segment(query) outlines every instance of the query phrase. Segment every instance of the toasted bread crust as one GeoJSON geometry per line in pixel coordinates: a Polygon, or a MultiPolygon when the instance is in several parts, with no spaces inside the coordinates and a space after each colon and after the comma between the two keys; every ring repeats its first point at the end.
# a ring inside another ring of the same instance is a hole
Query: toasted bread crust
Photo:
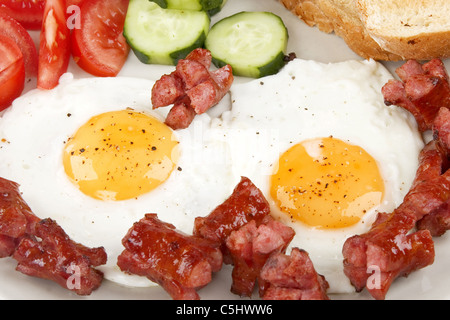
{"type": "Polygon", "coordinates": [[[364,18],[357,0],[279,0],[285,7],[299,17],[309,26],[315,26],[324,32],[329,33],[333,32],[344,39],[348,46],[357,54],[364,58],[371,58],[376,60],[395,61],[409,59],[430,60],[428,59],[439,58],[443,59],[450,57],[450,31],[430,34],[420,34],[410,37],[399,37],[382,35],[378,34],[373,30],[368,30],[362,18],[364,18]]]}

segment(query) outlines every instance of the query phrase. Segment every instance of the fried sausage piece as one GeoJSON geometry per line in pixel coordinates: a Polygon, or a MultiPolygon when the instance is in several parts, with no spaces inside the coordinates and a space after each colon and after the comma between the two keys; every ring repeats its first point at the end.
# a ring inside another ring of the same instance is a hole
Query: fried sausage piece
{"type": "Polygon", "coordinates": [[[450,108],[450,90],[449,77],[444,65],[440,59],[434,59],[422,65],[417,60],[409,60],[395,71],[400,76],[400,80],[390,80],[382,89],[386,105],[396,105],[402,107],[412,113],[416,120],[421,131],[425,131],[431,129],[434,120],[440,108],[450,108]]]}
{"type": "Polygon", "coordinates": [[[88,248],[71,240],[60,226],[54,221],[50,219],[45,219],[37,223],[34,234],[26,236],[21,240],[13,254],[13,258],[18,261],[17,270],[27,275],[41,278],[51,280],[57,283],[61,286],[72,291],[80,295],[89,295],[101,285],[103,278],[103,273],[93,268],[106,263],[107,258],[106,253],[103,248],[88,248]]]}
{"type": "Polygon", "coordinates": [[[432,236],[429,230],[421,230],[414,232],[410,232],[419,220],[441,206],[443,197],[448,199],[448,189],[449,183],[446,178],[440,175],[442,159],[441,155],[436,147],[436,141],[431,141],[420,154],[420,165],[411,189],[405,197],[404,202],[391,213],[379,213],[378,217],[369,232],[348,238],[343,247],[344,263],[344,272],[358,292],[366,287],[372,296],[377,299],[384,299],[392,283],[397,277],[409,275],[413,271],[423,268],[433,263],[435,254],[432,236]],[[428,180],[436,175],[440,177],[440,183],[436,180],[428,180]]]}
{"type": "Polygon", "coordinates": [[[54,221],[50,219],[41,220],[33,213],[20,194],[18,184],[9,180],[0,178],[0,257],[11,256],[18,261],[17,270],[28,275],[54,281],[63,287],[73,291],[80,295],[88,295],[100,286],[104,275],[93,267],[106,263],[106,253],[102,247],[93,249],[86,247],[71,240],[60,226],[54,221]]]}
{"type": "Polygon", "coordinates": [[[205,49],[199,48],[194,50],[184,59],[179,60],[175,70],[170,74],[162,76],[155,84],[152,89],[151,101],[154,109],[171,105],[173,105],[166,119],[165,123],[174,130],[183,129],[187,128],[193,120],[196,114],[202,114],[219,103],[229,90],[234,80],[231,66],[227,65],[215,71],[209,71],[212,59],[211,52],[205,49]]]}
{"type": "Polygon", "coordinates": [[[256,221],[252,220],[241,228],[232,232],[226,241],[227,248],[231,255],[233,261],[232,282],[231,292],[243,296],[251,297],[257,282],[260,288],[260,292],[264,292],[264,282],[260,277],[261,270],[267,260],[272,254],[279,253],[284,253],[295,234],[293,229],[275,220],[270,216],[266,216],[259,226],[256,221]]]}
{"type": "Polygon", "coordinates": [[[123,272],[144,276],[163,287],[174,300],[196,300],[200,299],[196,291],[209,283],[212,278],[212,273],[220,270],[222,265],[222,254],[217,244],[202,238],[188,235],[176,230],[175,226],[159,220],[156,214],[146,214],[144,218],[134,224],[122,241],[125,249],[118,258],[117,264],[123,272]]]}
{"type": "Polygon", "coordinates": [[[277,253],[271,256],[267,261],[261,271],[261,279],[266,282],[266,287],[262,295],[263,300],[329,300],[327,293],[328,283],[324,277],[317,273],[307,252],[298,248],[294,247],[289,255],[282,253],[277,253]]]}
{"type": "Polygon", "coordinates": [[[232,264],[232,260],[226,247],[226,240],[232,231],[236,230],[253,220],[259,225],[264,218],[270,214],[270,206],[263,194],[247,177],[241,177],[240,181],[236,186],[231,195],[221,204],[214,209],[208,216],[195,218],[194,227],[194,235],[213,241],[220,246],[224,255],[224,262],[228,264],[232,264]]]}

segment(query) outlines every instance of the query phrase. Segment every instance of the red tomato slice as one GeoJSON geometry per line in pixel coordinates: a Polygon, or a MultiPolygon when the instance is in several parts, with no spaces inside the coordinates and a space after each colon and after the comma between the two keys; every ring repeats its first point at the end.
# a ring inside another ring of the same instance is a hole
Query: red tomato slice
{"type": "Polygon", "coordinates": [[[0,35],[3,35],[13,39],[16,43],[22,52],[24,59],[25,64],[26,76],[36,76],[38,68],[38,55],[35,43],[33,41],[30,35],[24,27],[14,19],[3,12],[0,11],[0,35]]]}
{"type": "Polygon", "coordinates": [[[69,7],[73,5],[80,6],[81,6],[81,2],[84,0],[66,0],[66,4],[68,8],[69,7]]]}
{"type": "Polygon", "coordinates": [[[42,27],[40,37],[38,76],[37,87],[43,89],[51,89],[57,86],[60,76],[67,71],[71,53],[70,46],[70,31],[67,27],[66,23],[65,4],[65,0],[47,0],[44,12],[42,27]]]}
{"type": "Polygon", "coordinates": [[[4,10],[6,13],[22,24],[23,27],[30,30],[40,30],[42,22],[42,18],[44,10],[45,0],[2,0],[0,5],[0,9],[4,10]]]}
{"type": "Polygon", "coordinates": [[[9,106],[10,106],[13,100],[20,96],[24,88],[25,82],[25,66],[22,52],[14,40],[4,35],[0,35],[0,110],[3,110],[9,106]]]}
{"type": "Polygon", "coordinates": [[[101,77],[116,76],[123,66],[126,60],[130,49],[123,35],[123,31],[124,23],[129,1],[125,0],[86,0],[82,2],[80,15],[81,19],[81,28],[72,30],[72,52],[74,59],[81,68],[90,74],[101,77]]]}

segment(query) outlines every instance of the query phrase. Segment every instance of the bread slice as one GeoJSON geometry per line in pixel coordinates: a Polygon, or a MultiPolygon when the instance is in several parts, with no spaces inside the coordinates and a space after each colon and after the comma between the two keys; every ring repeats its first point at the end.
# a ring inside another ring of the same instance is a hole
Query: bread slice
{"type": "Polygon", "coordinates": [[[450,0],[279,0],[284,6],[302,19],[310,26],[316,26],[321,30],[328,33],[333,32],[344,39],[351,49],[364,58],[372,58],[378,60],[429,59],[450,57],[450,29],[449,25],[450,19],[450,0]],[[406,21],[405,17],[412,18],[406,21]],[[409,28],[406,33],[405,28],[409,28]]]}
{"type": "Polygon", "coordinates": [[[374,40],[385,50],[396,54],[405,59],[419,59],[428,60],[432,58],[446,58],[450,56],[450,0],[357,0],[357,6],[360,13],[361,19],[367,31],[374,40]]]}

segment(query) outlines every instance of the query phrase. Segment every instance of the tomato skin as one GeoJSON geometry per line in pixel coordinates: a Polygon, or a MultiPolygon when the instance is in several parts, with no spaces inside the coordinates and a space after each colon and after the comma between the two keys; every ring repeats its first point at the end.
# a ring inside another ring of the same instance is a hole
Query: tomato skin
{"type": "Polygon", "coordinates": [[[14,99],[20,96],[23,91],[25,83],[25,65],[23,55],[20,49],[13,39],[3,35],[0,35],[0,111],[5,109],[10,106],[14,99]]]}
{"type": "Polygon", "coordinates": [[[19,22],[25,29],[32,30],[37,30],[41,29],[43,12],[44,10],[45,0],[2,0],[0,6],[0,10],[5,12],[19,22]]]}
{"type": "Polygon", "coordinates": [[[14,19],[0,10],[0,35],[3,35],[13,39],[19,47],[22,52],[24,60],[26,73],[26,77],[33,77],[37,75],[38,65],[38,55],[37,51],[36,46],[30,35],[24,27],[14,19]]]}
{"type": "Polygon", "coordinates": [[[93,75],[100,77],[114,77],[119,73],[127,58],[130,48],[123,35],[123,28],[129,0],[84,0],[81,5],[81,28],[75,28],[72,33],[72,54],[76,63],[84,70],[93,75]]]}
{"type": "Polygon", "coordinates": [[[71,53],[70,42],[70,31],[66,24],[66,8],[64,0],[47,0],[44,13],[40,39],[38,73],[37,87],[41,89],[52,89],[57,86],[60,76],[67,71],[71,53]]]}

